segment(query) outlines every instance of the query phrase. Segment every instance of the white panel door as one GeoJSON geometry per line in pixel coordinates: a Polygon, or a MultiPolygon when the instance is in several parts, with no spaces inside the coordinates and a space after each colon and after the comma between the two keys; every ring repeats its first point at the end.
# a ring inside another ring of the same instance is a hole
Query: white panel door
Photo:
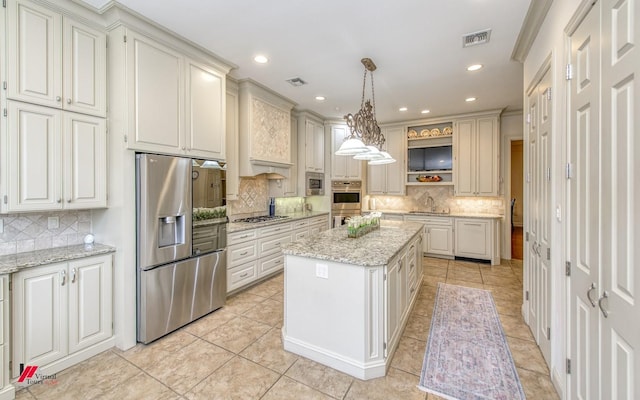
{"type": "Polygon", "coordinates": [[[602,5],[602,108],[602,128],[600,140],[602,204],[600,208],[601,234],[601,272],[600,305],[602,370],[600,375],[602,380],[600,399],[637,399],[640,395],[637,383],[640,375],[640,274],[638,266],[640,239],[640,137],[640,80],[638,76],[640,65],[640,3],[636,0],[603,0],[602,5]]]}
{"type": "Polygon", "coordinates": [[[64,137],[63,161],[64,165],[64,208],[69,209],[95,208],[106,207],[107,203],[107,185],[106,134],[105,119],[81,114],[65,112],[63,125],[64,137]]]}
{"type": "MultiPolygon", "coordinates": [[[[570,116],[569,159],[573,167],[573,175],[569,182],[570,209],[569,214],[569,258],[572,265],[570,281],[570,328],[572,369],[571,374],[571,398],[582,399],[600,399],[600,378],[608,371],[600,370],[597,300],[598,294],[602,292],[600,281],[600,254],[598,244],[600,240],[599,214],[601,193],[599,164],[600,130],[599,112],[600,108],[599,78],[600,72],[599,25],[599,3],[588,14],[580,26],[571,37],[571,62],[575,73],[570,83],[570,116]]],[[[613,177],[602,177],[608,180],[613,177]]]]}
{"type": "Polygon", "coordinates": [[[475,119],[456,121],[455,133],[453,137],[454,157],[454,166],[453,170],[454,178],[454,192],[456,196],[475,196],[475,150],[476,146],[475,142],[476,138],[475,131],[476,123],[475,119]]]}
{"type": "Polygon", "coordinates": [[[61,111],[50,108],[18,102],[8,101],[8,145],[5,163],[8,173],[8,211],[22,211],[62,209],[62,175],[60,153],[61,155],[61,111]]]}
{"type": "Polygon", "coordinates": [[[61,15],[27,0],[10,0],[7,4],[7,73],[7,98],[59,108],[62,108],[62,19],[61,15]]]}
{"type": "Polygon", "coordinates": [[[129,106],[129,132],[131,136],[127,141],[129,148],[146,151],[164,152],[172,154],[178,154],[186,150],[186,146],[183,142],[184,119],[183,114],[184,80],[183,58],[178,52],[133,31],[127,31],[127,79],[130,84],[128,96],[129,106]]]}
{"type": "Polygon", "coordinates": [[[225,103],[226,97],[225,76],[206,65],[188,59],[187,64],[187,80],[186,113],[187,151],[192,155],[220,160],[225,160],[225,103]]]}
{"type": "Polygon", "coordinates": [[[66,110],[106,117],[106,34],[66,17],[63,20],[63,55],[64,89],[63,108],[66,110]]]}
{"type": "Polygon", "coordinates": [[[525,288],[528,294],[525,298],[527,306],[527,317],[529,326],[536,340],[538,332],[539,322],[538,308],[539,266],[540,261],[537,251],[537,241],[539,220],[538,211],[538,181],[538,147],[539,97],[537,87],[528,97],[528,114],[529,122],[525,141],[527,149],[525,191],[526,191],[525,217],[526,243],[524,247],[524,253],[527,276],[525,288]]]}
{"type": "Polygon", "coordinates": [[[112,255],[82,259],[70,262],[68,270],[69,304],[69,353],[75,352],[102,341],[112,336],[112,255]]]}
{"type": "Polygon", "coordinates": [[[68,354],[67,341],[67,286],[69,282],[67,275],[67,264],[54,264],[47,266],[27,269],[14,274],[13,281],[14,286],[12,299],[14,324],[13,329],[13,339],[14,344],[12,377],[17,377],[20,373],[20,364],[40,366],[48,364],[61,358],[68,354]]]}

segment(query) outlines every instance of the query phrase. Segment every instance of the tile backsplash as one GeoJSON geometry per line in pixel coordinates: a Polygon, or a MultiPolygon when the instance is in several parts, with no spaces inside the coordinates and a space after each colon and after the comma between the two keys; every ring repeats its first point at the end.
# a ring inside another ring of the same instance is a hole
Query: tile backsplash
{"type": "Polygon", "coordinates": [[[91,211],[83,210],[81,211],[49,212],[45,213],[9,214],[0,216],[2,231],[0,235],[0,255],[6,255],[78,244],[82,244],[85,235],[92,232],[92,226],[91,211]]]}
{"type": "Polygon", "coordinates": [[[244,177],[240,178],[238,194],[238,200],[229,201],[227,204],[227,213],[231,218],[265,214],[268,210],[268,181],[265,175],[260,175],[255,177],[244,177]]]}

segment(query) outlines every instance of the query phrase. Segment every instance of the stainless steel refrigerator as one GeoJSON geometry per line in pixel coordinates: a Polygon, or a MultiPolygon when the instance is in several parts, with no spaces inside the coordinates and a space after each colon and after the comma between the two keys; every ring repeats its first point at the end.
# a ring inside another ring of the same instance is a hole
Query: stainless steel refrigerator
{"type": "MultiPolygon", "coordinates": [[[[192,159],[186,158],[148,154],[136,154],[137,206],[137,341],[148,343],[224,305],[226,294],[226,248],[215,248],[206,253],[193,250],[192,242],[192,159]]],[[[223,246],[227,243],[225,238],[216,242],[223,246]]],[[[226,234],[226,226],[220,228],[220,234],[226,234]]]]}

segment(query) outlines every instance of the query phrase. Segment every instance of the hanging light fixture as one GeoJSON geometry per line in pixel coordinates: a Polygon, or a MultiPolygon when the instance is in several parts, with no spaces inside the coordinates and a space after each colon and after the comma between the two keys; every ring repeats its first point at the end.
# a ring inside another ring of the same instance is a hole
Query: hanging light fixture
{"type": "Polygon", "coordinates": [[[373,78],[373,72],[377,67],[370,58],[363,58],[361,61],[365,68],[363,81],[363,85],[360,110],[355,114],[348,113],[344,118],[351,132],[350,136],[344,141],[339,149],[334,153],[337,155],[353,155],[355,159],[362,160],[369,160],[369,164],[376,165],[371,161],[380,160],[388,160],[382,164],[390,163],[396,161],[387,153],[381,151],[385,142],[385,138],[376,120],[375,113],[375,98],[373,78]],[[371,91],[372,95],[371,100],[365,100],[366,79],[369,72],[371,73],[371,91]]]}

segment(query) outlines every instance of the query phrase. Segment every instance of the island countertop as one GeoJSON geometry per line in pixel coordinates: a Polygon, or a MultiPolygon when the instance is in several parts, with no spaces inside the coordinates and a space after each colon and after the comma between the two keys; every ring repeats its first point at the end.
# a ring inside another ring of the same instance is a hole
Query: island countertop
{"type": "Polygon", "coordinates": [[[412,222],[380,220],[380,229],[378,229],[358,238],[348,238],[346,226],[336,228],[324,231],[318,234],[282,246],[282,250],[285,255],[292,255],[363,266],[376,266],[385,265],[414,237],[422,231],[424,224],[412,222]]]}

